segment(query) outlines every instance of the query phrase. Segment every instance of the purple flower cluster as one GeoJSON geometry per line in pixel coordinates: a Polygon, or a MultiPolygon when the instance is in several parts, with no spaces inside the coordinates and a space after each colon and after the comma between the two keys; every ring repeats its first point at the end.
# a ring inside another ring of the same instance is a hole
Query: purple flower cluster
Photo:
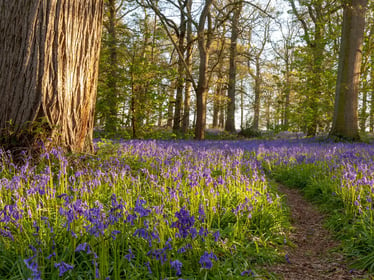
{"type": "Polygon", "coordinates": [[[209,269],[211,269],[213,265],[212,260],[218,261],[216,260],[218,260],[216,255],[211,252],[212,253],[209,253],[205,251],[203,255],[201,257],[199,261],[199,264],[200,262],[202,268],[209,269]]]}
{"type": "Polygon", "coordinates": [[[196,229],[192,227],[195,225],[195,220],[194,216],[191,216],[188,210],[187,211],[185,207],[182,207],[179,211],[175,213],[175,217],[178,219],[177,221],[172,223],[171,227],[173,228],[177,228],[179,231],[178,237],[185,238],[191,233],[192,237],[196,236],[196,229]]]}
{"type": "MultiPolygon", "coordinates": [[[[125,270],[131,273],[131,269],[141,270],[157,277],[171,271],[178,277],[192,272],[191,264],[198,265],[205,269],[213,269],[213,263],[219,261],[214,251],[229,257],[235,256],[228,249],[223,253],[221,248],[231,248],[234,243],[246,242],[253,233],[250,228],[255,221],[251,221],[251,215],[261,212],[264,207],[272,208],[281,215],[279,200],[267,187],[262,164],[253,152],[259,148],[259,142],[232,141],[207,142],[130,141],[119,144],[112,155],[105,154],[105,149],[94,158],[84,155],[67,159],[59,148],[43,153],[40,164],[35,166],[28,162],[19,167],[4,160],[0,169],[5,175],[0,180],[0,242],[6,242],[17,254],[22,255],[29,244],[38,244],[38,257],[26,259],[24,263],[36,278],[43,269],[54,267],[55,273],[65,277],[71,269],[75,273],[84,266],[77,262],[92,263],[94,269],[90,277],[104,277],[116,267],[125,266],[125,270]],[[38,267],[36,260],[41,258],[46,266],[38,267]],[[107,261],[107,265],[100,265],[100,261],[107,261]],[[62,261],[75,260],[69,264],[62,261]],[[113,264],[122,260],[121,265],[113,264]]],[[[264,161],[276,160],[271,149],[265,144],[260,148],[264,161]]],[[[296,156],[291,161],[308,161],[310,156],[296,156]]],[[[362,200],[372,198],[362,195],[357,201],[362,204],[362,200]]]]}

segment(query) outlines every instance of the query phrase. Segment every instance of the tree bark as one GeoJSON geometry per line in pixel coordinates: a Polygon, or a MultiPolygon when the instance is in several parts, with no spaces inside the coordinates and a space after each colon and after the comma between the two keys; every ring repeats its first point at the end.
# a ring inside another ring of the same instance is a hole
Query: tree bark
{"type": "Polygon", "coordinates": [[[340,138],[352,140],[360,140],[358,125],[358,99],[359,83],[362,54],[362,48],[365,23],[365,16],[367,4],[367,0],[351,0],[345,1],[344,6],[343,21],[339,59],[338,74],[336,89],[334,114],[333,123],[330,135],[340,138]]]}
{"type": "Polygon", "coordinates": [[[210,25],[208,22],[208,30],[204,29],[207,21],[210,15],[210,8],[213,0],[206,0],[205,4],[200,16],[198,27],[197,35],[199,54],[200,59],[199,68],[199,76],[198,83],[196,91],[196,117],[195,138],[198,140],[204,140],[205,136],[206,118],[206,106],[208,87],[208,79],[207,75],[209,58],[209,49],[211,42],[211,34],[210,25]]]}
{"type": "Polygon", "coordinates": [[[174,92],[174,84],[173,82],[170,86],[169,92],[168,105],[167,123],[167,127],[170,128],[172,128],[173,122],[173,110],[175,101],[174,92]]]}
{"type": "Polygon", "coordinates": [[[0,74],[0,127],[3,137],[2,142],[6,148],[11,148],[6,139],[13,138],[16,146],[31,146],[44,137],[52,139],[51,144],[58,145],[67,150],[75,152],[88,151],[93,151],[93,134],[94,116],[101,35],[103,4],[103,0],[52,0],[48,1],[40,0],[0,0],[0,74]],[[30,132],[30,128],[35,125],[42,127],[42,133],[38,133],[38,128],[30,132]],[[3,132],[13,130],[7,135],[3,132]]]}
{"type": "MultiPolygon", "coordinates": [[[[370,79],[371,88],[370,103],[370,109],[369,126],[369,131],[372,132],[374,131],[374,65],[372,68],[371,66],[370,79]]],[[[374,52],[371,56],[371,62],[373,66],[374,64],[374,52]]]]}
{"type": "Polygon", "coordinates": [[[237,69],[236,65],[237,51],[237,42],[239,35],[239,20],[242,8],[242,2],[240,2],[235,6],[231,22],[232,23],[230,45],[229,68],[228,94],[228,99],[226,121],[225,130],[231,132],[236,132],[235,125],[235,109],[236,87],[236,77],[237,69]]]}
{"type": "Polygon", "coordinates": [[[186,57],[186,64],[187,68],[186,75],[185,92],[184,99],[184,106],[182,126],[182,130],[185,135],[188,131],[190,122],[190,99],[192,88],[192,82],[190,77],[188,77],[188,73],[192,73],[192,57],[193,47],[192,24],[192,0],[187,0],[188,2],[186,6],[187,8],[187,31],[186,38],[187,36],[186,57]]]}
{"type": "Polygon", "coordinates": [[[286,50],[285,60],[286,66],[285,81],[286,79],[285,98],[284,111],[283,124],[284,128],[283,129],[287,131],[289,128],[290,105],[291,82],[290,75],[290,71],[289,50],[286,50]]]}
{"type": "Polygon", "coordinates": [[[223,129],[225,126],[225,119],[226,105],[224,101],[226,96],[225,97],[225,92],[222,87],[220,94],[219,102],[220,100],[219,107],[219,122],[218,127],[223,129]]]}
{"type": "Polygon", "coordinates": [[[261,70],[260,61],[260,57],[259,55],[255,57],[256,65],[256,72],[255,79],[254,92],[255,96],[254,105],[254,115],[252,127],[253,130],[259,130],[259,124],[261,96],[261,70]]]}
{"type": "MultiPolygon", "coordinates": [[[[181,119],[182,113],[183,95],[185,70],[184,63],[184,57],[179,56],[178,61],[178,71],[177,90],[175,104],[174,118],[173,129],[174,132],[179,132],[181,128],[181,119]]],[[[184,43],[186,34],[186,21],[184,13],[183,7],[181,7],[180,22],[178,38],[178,46],[180,55],[184,55],[185,49],[184,43]]]]}
{"type": "Polygon", "coordinates": [[[221,69],[219,69],[218,74],[216,85],[216,91],[213,102],[213,120],[212,124],[213,128],[218,128],[219,122],[218,124],[219,118],[218,120],[220,108],[222,106],[221,102],[222,104],[221,98],[222,100],[222,93],[223,89],[222,80],[221,69]]]}
{"type": "Polygon", "coordinates": [[[367,99],[368,93],[366,87],[363,91],[362,96],[363,94],[362,105],[360,115],[359,126],[360,124],[360,131],[364,133],[366,130],[367,112],[367,104],[368,100],[367,99]]]}

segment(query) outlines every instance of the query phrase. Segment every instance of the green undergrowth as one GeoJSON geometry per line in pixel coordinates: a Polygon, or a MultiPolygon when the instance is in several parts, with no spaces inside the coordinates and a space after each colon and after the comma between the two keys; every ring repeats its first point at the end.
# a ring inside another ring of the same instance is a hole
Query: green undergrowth
{"type": "Polygon", "coordinates": [[[373,220],[372,212],[370,206],[364,206],[364,200],[362,190],[345,188],[338,170],[329,171],[329,169],[326,162],[316,162],[314,163],[306,163],[272,166],[265,164],[265,168],[269,176],[275,180],[289,187],[301,189],[305,198],[319,207],[320,211],[326,215],[325,225],[341,243],[340,250],[347,256],[350,266],[355,269],[362,269],[372,273],[374,272],[374,243],[373,220]]]}

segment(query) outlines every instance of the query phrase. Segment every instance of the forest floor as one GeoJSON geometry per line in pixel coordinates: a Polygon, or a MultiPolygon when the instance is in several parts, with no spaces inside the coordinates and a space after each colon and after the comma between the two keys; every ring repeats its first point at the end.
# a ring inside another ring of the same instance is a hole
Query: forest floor
{"type": "Polygon", "coordinates": [[[314,205],[304,199],[299,190],[279,185],[279,191],[285,195],[287,203],[290,207],[291,215],[292,229],[290,239],[293,245],[286,245],[287,262],[270,266],[265,268],[278,278],[275,279],[294,280],[324,280],[373,279],[366,275],[362,272],[350,269],[347,264],[342,253],[338,251],[339,242],[333,239],[332,234],[323,226],[324,220],[324,215],[320,213],[314,205]]]}

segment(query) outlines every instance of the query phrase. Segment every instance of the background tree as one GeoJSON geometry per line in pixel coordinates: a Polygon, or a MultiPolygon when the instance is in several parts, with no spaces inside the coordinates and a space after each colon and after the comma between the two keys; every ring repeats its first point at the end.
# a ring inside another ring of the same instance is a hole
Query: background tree
{"type": "Polygon", "coordinates": [[[276,55],[276,60],[280,61],[273,66],[277,69],[281,69],[275,77],[278,80],[275,82],[279,88],[280,86],[280,99],[277,101],[280,106],[278,110],[281,115],[281,126],[282,130],[289,130],[290,126],[291,110],[291,94],[293,90],[293,84],[294,58],[295,60],[294,49],[296,44],[295,40],[296,30],[297,26],[294,25],[290,19],[287,19],[283,21],[277,21],[277,25],[279,26],[279,33],[281,34],[281,38],[277,41],[271,41],[272,48],[276,55]]]}
{"type": "Polygon", "coordinates": [[[5,148],[11,148],[15,146],[34,146],[40,138],[51,138],[49,143],[60,146],[67,150],[76,152],[85,151],[93,151],[92,135],[94,124],[94,115],[102,23],[103,1],[99,0],[76,1],[70,0],[52,0],[47,2],[40,0],[18,1],[12,1],[0,0],[0,69],[2,74],[0,78],[0,117],[1,141],[5,148]]]}
{"type": "Polygon", "coordinates": [[[226,120],[225,129],[230,132],[236,132],[235,125],[235,109],[236,87],[236,82],[237,68],[236,64],[237,54],[237,42],[239,35],[239,22],[242,10],[243,2],[239,2],[234,4],[231,19],[230,18],[231,26],[230,51],[229,64],[228,94],[228,99],[226,120]]]}
{"type": "Polygon", "coordinates": [[[253,114],[253,121],[251,126],[252,130],[257,131],[259,130],[260,108],[261,104],[262,82],[263,78],[261,73],[263,64],[264,62],[260,59],[263,53],[268,39],[269,33],[269,21],[264,23],[264,28],[263,35],[260,40],[259,45],[255,47],[253,46],[250,54],[250,58],[254,64],[254,72],[251,68],[249,72],[252,77],[254,81],[254,91],[253,114]]]}
{"type": "Polygon", "coordinates": [[[301,38],[305,45],[299,47],[295,53],[298,57],[296,64],[299,70],[299,86],[298,91],[300,94],[298,103],[301,107],[296,110],[300,112],[297,118],[303,122],[301,125],[308,136],[316,135],[319,128],[323,129],[326,121],[330,124],[332,115],[329,116],[323,113],[332,111],[333,90],[334,88],[331,81],[335,81],[336,77],[334,74],[335,65],[331,62],[336,61],[337,56],[330,44],[337,35],[334,28],[328,28],[334,22],[330,19],[339,11],[340,3],[336,1],[310,0],[306,1],[292,0],[287,0],[290,4],[292,12],[299,23],[302,30],[301,38]]]}
{"type": "Polygon", "coordinates": [[[352,140],[360,140],[358,125],[358,96],[361,64],[365,22],[365,15],[368,2],[365,0],[352,0],[350,1],[344,1],[343,5],[344,9],[339,62],[338,77],[336,87],[335,106],[333,123],[330,135],[340,138],[344,138],[352,140]]]}
{"type": "Polygon", "coordinates": [[[121,21],[125,16],[133,10],[129,7],[125,7],[124,1],[119,2],[115,0],[104,0],[104,13],[102,45],[100,60],[100,69],[96,116],[96,122],[101,125],[107,134],[115,134],[123,123],[120,114],[120,107],[123,96],[121,92],[125,82],[125,72],[122,66],[124,58],[123,44],[128,33],[128,27],[121,21]]]}

